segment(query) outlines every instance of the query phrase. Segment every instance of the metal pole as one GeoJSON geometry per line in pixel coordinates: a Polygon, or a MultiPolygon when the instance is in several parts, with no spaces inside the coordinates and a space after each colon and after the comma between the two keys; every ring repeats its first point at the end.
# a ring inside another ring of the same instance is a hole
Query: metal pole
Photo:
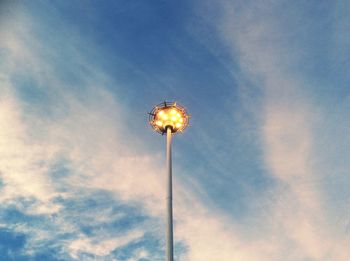
{"type": "Polygon", "coordinates": [[[172,131],[170,127],[168,127],[167,130],[167,148],[166,152],[167,158],[166,157],[167,165],[167,244],[166,254],[167,256],[167,261],[173,261],[173,219],[172,198],[172,157],[171,153],[172,137],[172,131]]]}

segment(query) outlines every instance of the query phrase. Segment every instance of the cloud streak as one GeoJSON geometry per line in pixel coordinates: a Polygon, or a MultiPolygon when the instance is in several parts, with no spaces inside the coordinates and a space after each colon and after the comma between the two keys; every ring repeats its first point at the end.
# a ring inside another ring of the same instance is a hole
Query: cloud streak
{"type": "Polygon", "coordinates": [[[235,6],[226,6],[227,14],[224,24],[224,36],[231,44],[234,55],[239,54],[238,58],[245,77],[249,77],[250,81],[260,88],[263,94],[262,108],[257,117],[260,122],[260,138],[262,142],[264,156],[265,168],[279,182],[273,193],[278,195],[270,204],[269,216],[270,220],[267,224],[268,233],[273,239],[274,248],[266,260],[302,260],[306,258],[314,260],[346,260],[350,253],[346,248],[334,247],[336,240],[341,247],[348,241],[348,237],[341,239],[333,233],[331,228],[327,222],[327,210],[324,205],[322,188],[314,181],[320,178],[325,174],[316,172],[314,165],[315,159],[314,149],[315,123],[318,117],[312,101],[308,100],[308,93],[305,87],[289,69],[298,63],[303,54],[301,50],[295,53],[293,48],[288,42],[290,36],[281,25],[283,19],[276,14],[282,9],[278,4],[272,3],[268,7],[264,5],[258,13],[252,5],[247,5],[240,9],[235,6]]]}

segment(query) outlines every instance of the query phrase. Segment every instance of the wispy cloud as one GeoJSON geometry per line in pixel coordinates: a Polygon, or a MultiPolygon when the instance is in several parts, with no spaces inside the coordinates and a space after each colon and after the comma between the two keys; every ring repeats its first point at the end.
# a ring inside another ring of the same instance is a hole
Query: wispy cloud
{"type": "Polygon", "coordinates": [[[324,176],[314,165],[315,159],[314,143],[315,135],[315,124],[320,116],[317,109],[310,98],[308,89],[297,75],[291,68],[295,68],[303,56],[303,50],[296,51],[293,45],[288,42],[292,36],[285,27],[289,25],[277,13],[283,9],[281,5],[274,3],[262,6],[258,2],[255,6],[248,4],[244,7],[237,5],[226,5],[226,17],[223,23],[223,37],[231,43],[233,56],[238,58],[245,77],[262,91],[263,96],[260,110],[257,110],[257,118],[260,123],[260,136],[264,156],[265,168],[278,182],[274,191],[275,197],[270,199],[268,219],[264,222],[274,248],[260,249],[264,251],[271,251],[268,260],[301,260],[308,258],[315,260],[346,260],[350,253],[344,246],[350,237],[339,238],[332,229],[327,220],[327,210],[324,199],[324,191],[318,182],[314,182],[324,176]],[[335,247],[336,243],[343,247],[335,247]],[[262,7],[257,12],[257,6],[262,7]]]}

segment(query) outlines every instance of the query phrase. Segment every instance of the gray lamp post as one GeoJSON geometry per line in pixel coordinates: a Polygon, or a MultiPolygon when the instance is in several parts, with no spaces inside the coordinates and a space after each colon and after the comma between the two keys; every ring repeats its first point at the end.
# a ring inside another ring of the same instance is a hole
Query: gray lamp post
{"type": "Polygon", "coordinates": [[[182,132],[188,125],[189,121],[189,117],[184,107],[180,106],[175,102],[164,102],[154,107],[149,114],[149,122],[153,129],[162,135],[166,134],[167,145],[166,150],[167,192],[167,199],[166,197],[167,205],[167,232],[166,251],[167,261],[173,261],[173,218],[172,195],[172,135],[178,132],[182,132]]]}

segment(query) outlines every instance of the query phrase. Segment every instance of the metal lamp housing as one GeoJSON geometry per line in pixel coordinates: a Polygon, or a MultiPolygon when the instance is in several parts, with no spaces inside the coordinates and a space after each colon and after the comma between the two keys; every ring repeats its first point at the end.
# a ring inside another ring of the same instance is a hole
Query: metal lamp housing
{"type": "Polygon", "coordinates": [[[172,133],[181,132],[188,126],[189,122],[189,116],[185,108],[175,102],[164,102],[156,106],[155,106],[149,114],[149,122],[153,129],[159,133],[163,135],[167,132],[167,128],[170,128],[172,133]]]}

